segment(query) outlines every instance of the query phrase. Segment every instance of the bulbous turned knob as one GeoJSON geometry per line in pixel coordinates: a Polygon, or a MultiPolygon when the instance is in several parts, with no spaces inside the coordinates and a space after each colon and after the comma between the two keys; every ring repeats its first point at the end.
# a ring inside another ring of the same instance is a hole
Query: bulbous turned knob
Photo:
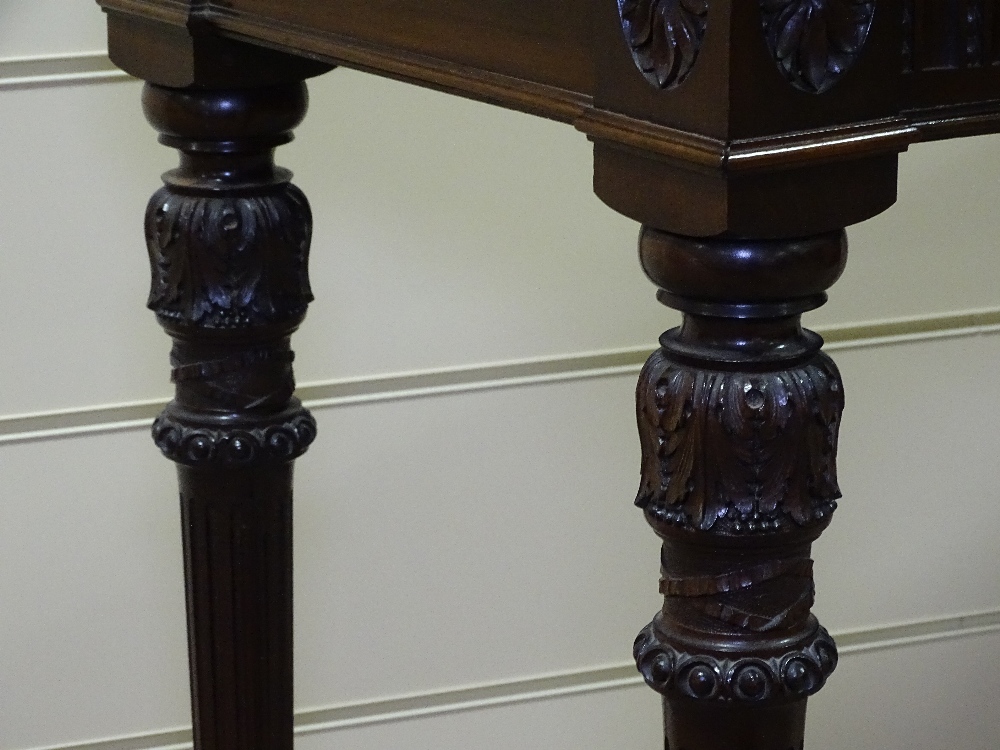
{"type": "Polygon", "coordinates": [[[838,231],[805,238],[776,240],[704,239],[678,236],[644,226],[640,236],[639,247],[642,266],[648,277],[667,293],[666,303],[675,306],[670,300],[749,305],[788,304],[798,312],[817,307],[825,301],[824,292],[835,283],[844,270],[847,258],[846,232],[838,231]]]}
{"type": "Polygon", "coordinates": [[[307,89],[303,81],[292,84],[260,88],[217,90],[167,88],[146,83],[141,100],[146,118],[161,134],[160,142],[180,149],[193,142],[233,143],[251,142],[256,146],[278,146],[291,140],[291,132],[304,118],[308,105],[307,89]]]}

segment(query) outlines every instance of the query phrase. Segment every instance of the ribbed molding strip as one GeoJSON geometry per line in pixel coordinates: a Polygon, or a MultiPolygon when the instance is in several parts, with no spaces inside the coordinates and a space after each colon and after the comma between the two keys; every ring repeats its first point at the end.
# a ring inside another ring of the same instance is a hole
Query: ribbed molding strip
{"type": "Polygon", "coordinates": [[[11,88],[27,88],[45,86],[68,85],[97,81],[128,80],[128,75],[112,64],[105,51],[95,51],[64,54],[6,58],[0,58],[0,89],[11,88]]]}

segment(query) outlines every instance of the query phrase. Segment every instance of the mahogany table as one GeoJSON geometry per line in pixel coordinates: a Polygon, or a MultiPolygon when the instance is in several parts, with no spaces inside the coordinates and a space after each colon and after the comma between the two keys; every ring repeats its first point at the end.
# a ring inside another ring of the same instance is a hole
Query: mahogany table
{"type": "Polygon", "coordinates": [[[844,398],[840,376],[817,335],[800,327],[800,315],[821,305],[847,260],[846,226],[865,221],[895,202],[898,155],[915,142],[1000,130],[1000,2],[980,0],[99,0],[108,17],[110,55],[117,65],[147,82],[142,103],[163,144],[180,150],[180,163],[149,203],[146,228],[152,276],[149,305],[174,341],[171,357],[177,396],[153,425],[154,440],[178,466],[182,506],[195,748],[202,750],[290,750],[292,744],[291,463],[315,438],[315,421],[293,396],[291,337],[312,298],[306,271],[312,220],[307,200],[271,158],[306,113],[305,79],[344,65],[566,122],[594,142],[594,191],[609,207],[641,223],[640,261],[663,303],[684,312],[683,326],[665,333],[639,379],[637,409],[643,460],[637,503],[662,541],[662,609],[634,641],[636,664],[650,686],[664,696],[665,747],[675,750],[797,750],[802,748],[807,697],[820,689],[837,664],[835,644],[813,615],[812,543],[830,523],[839,495],[836,472],[837,435],[844,398]]]}

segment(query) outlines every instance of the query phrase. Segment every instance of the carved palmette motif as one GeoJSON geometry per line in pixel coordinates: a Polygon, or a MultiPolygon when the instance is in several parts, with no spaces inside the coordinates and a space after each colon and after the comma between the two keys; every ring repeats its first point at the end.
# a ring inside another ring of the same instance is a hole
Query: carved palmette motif
{"type": "Polygon", "coordinates": [[[188,194],[166,186],[153,195],[147,213],[147,241],[152,277],[148,306],[162,318],[209,328],[234,328],[301,317],[312,298],[306,269],[311,227],[310,207],[301,191],[287,182],[255,195],[227,194],[188,194]]]}
{"type": "Polygon", "coordinates": [[[680,84],[692,70],[700,50],[705,32],[708,12],[708,0],[617,0],[623,30],[636,65],[650,83],[660,88],[670,88],[680,84]]]}
{"type": "Polygon", "coordinates": [[[643,473],[636,501],[654,527],[675,526],[722,534],[771,533],[824,521],[834,510],[840,494],[836,476],[836,445],[844,398],[839,373],[831,359],[819,353],[809,363],[777,372],[749,373],[698,369],[673,362],[660,349],[646,363],[637,392],[639,430],[643,454],[643,473]]]}
{"type": "Polygon", "coordinates": [[[875,0],[760,0],[763,27],[769,49],[779,69],[792,84],[807,92],[822,93],[832,87],[857,60],[868,37],[875,8],[875,0]]]}

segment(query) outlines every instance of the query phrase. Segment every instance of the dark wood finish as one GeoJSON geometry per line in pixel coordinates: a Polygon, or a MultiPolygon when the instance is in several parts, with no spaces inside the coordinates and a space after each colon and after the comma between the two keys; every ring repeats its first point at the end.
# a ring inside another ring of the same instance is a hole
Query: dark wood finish
{"type": "Polygon", "coordinates": [[[836,476],[837,435],[845,396],[834,362],[819,351],[823,340],[800,326],[800,315],[824,303],[826,290],[839,276],[847,259],[844,232],[785,241],[697,240],[645,229],[639,250],[646,273],[660,288],[660,301],[685,312],[683,327],[665,333],[641,375],[636,397],[642,456],[642,479],[636,502],[663,542],[661,592],[665,597],[663,609],[635,641],[635,658],[648,684],[664,695],[667,746],[676,750],[790,750],[803,747],[806,698],[821,688],[837,663],[836,645],[810,613],[814,595],[810,546],[829,523],[840,494],[836,476]]]}
{"type": "Polygon", "coordinates": [[[718,0],[707,5],[704,38],[694,43],[696,58],[682,85],[653,86],[629,46],[620,44],[622,19],[614,4],[601,4],[595,32],[600,65],[593,109],[579,118],[576,125],[595,141],[595,191],[610,207],[642,223],[690,236],[788,237],[830,231],[865,220],[889,207],[895,200],[896,158],[918,135],[899,113],[901,30],[886,13],[872,17],[867,2],[832,0],[831,10],[843,23],[827,28],[820,13],[806,19],[799,44],[778,54],[774,38],[793,21],[783,16],[799,7],[798,0],[764,3],[718,0]],[[853,54],[829,55],[839,41],[828,37],[832,29],[843,27],[853,54]],[[859,5],[864,12],[844,10],[845,4],[859,5]],[[821,64],[811,73],[814,56],[821,64]]]}
{"type": "MultiPolygon", "coordinates": [[[[138,77],[154,80],[146,71],[152,69],[157,76],[174,78],[186,63],[164,62],[156,49],[168,35],[197,36],[208,29],[216,39],[227,37],[378,73],[548,117],[572,121],[589,102],[593,83],[593,64],[590,58],[590,11],[586,5],[569,15],[562,0],[492,0],[470,6],[461,0],[441,0],[412,7],[389,0],[352,0],[335,3],[213,3],[178,0],[102,0],[101,4],[109,14],[109,44],[113,61],[138,77]],[[133,24],[156,19],[162,26],[159,32],[140,41],[133,24]]],[[[212,65],[205,57],[202,73],[209,74],[212,65]]]]}
{"type": "Polygon", "coordinates": [[[582,93],[591,90],[593,72],[589,65],[590,6],[580,3],[573,13],[567,13],[562,0],[481,0],[473,5],[463,0],[427,0],[418,4],[379,0],[343,0],[333,3],[318,3],[307,0],[297,0],[275,3],[264,0],[231,0],[222,7],[213,8],[220,22],[236,28],[239,23],[310,29],[321,28],[330,36],[363,40],[372,45],[451,62],[512,77],[533,79],[542,84],[582,93]]]}
{"type": "Polygon", "coordinates": [[[876,215],[895,202],[898,155],[922,140],[1000,131],[1000,6],[993,0],[394,0],[98,0],[108,13],[110,54],[124,69],[161,87],[148,89],[148,108],[166,143],[185,153],[151,208],[152,304],[173,337],[179,398],[156,424],[160,447],[180,464],[186,523],[197,748],[290,744],[289,462],[312,438],[312,423],[292,398],[288,337],[304,313],[308,209],[269,157],[304,109],[298,81],[341,64],[571,123],[594,142],[594,190],[611,208],[642,223],[641,258],[664,303],[685,312],[683,327],[665,334],[641,376],[637,397],[643,465],[638,503],[663,541],[663,609],[635,642],[636,663],[650,685],[663,694],[666,744],[672,750],[800,750],[807,697],[820,689],[836,665],[836,648],[810,612],[813,596],[811,544],[828,524],[837,502],[836,447],[844,391],[836,367],[798,318],[821,303],[846,262],[845,227],[876,215]],[[205,593],[206,580],[236,595],[232,607],[205,593]]]}
{"type": "Polygon", "coordinates": [[[137,77],[158,85],[176,88],[192,87],[223,88],[259,87],[298,81],[328,71],[331,65],[278,53],[269,49],[247,44],[198,29],[166,22],[160,17],[143,17],[108,11],[108,41],[110,57],[119,67],[137,77]]]}
{"type": "Polygon", "coordinates": [[[904,0],[904,67],[907,73],[906,109],[946,107],[980,101],[995,101],[1000,94],[1000,7],[995,0],[904,0]]]}
{"type": "Polygon", "coordinates": [[[312,297],[306,271],[312,220],[305,196],[289,182],[291,174],[273,166],[273,148],[288,141],[306,109],[305,85],[301,83],[241,90],[170,89],[147,84],[143,102],[148,119],[160,132],[161,143],[181,150],[181,167],[164,175],[165,186],[152,197],[147,211],[146,230],[152,276],[149,305],[174,341],[170,362],[177,395],[153,425],[153,437],[165,456],[178,463],[182,511],[193,716],[195,744],[200,750],[291,750],[293,721],[292,635],[292,460],[304,452],[316,435],[315,421],[294,397],[290,336],[301,322],[312,297]]]}

